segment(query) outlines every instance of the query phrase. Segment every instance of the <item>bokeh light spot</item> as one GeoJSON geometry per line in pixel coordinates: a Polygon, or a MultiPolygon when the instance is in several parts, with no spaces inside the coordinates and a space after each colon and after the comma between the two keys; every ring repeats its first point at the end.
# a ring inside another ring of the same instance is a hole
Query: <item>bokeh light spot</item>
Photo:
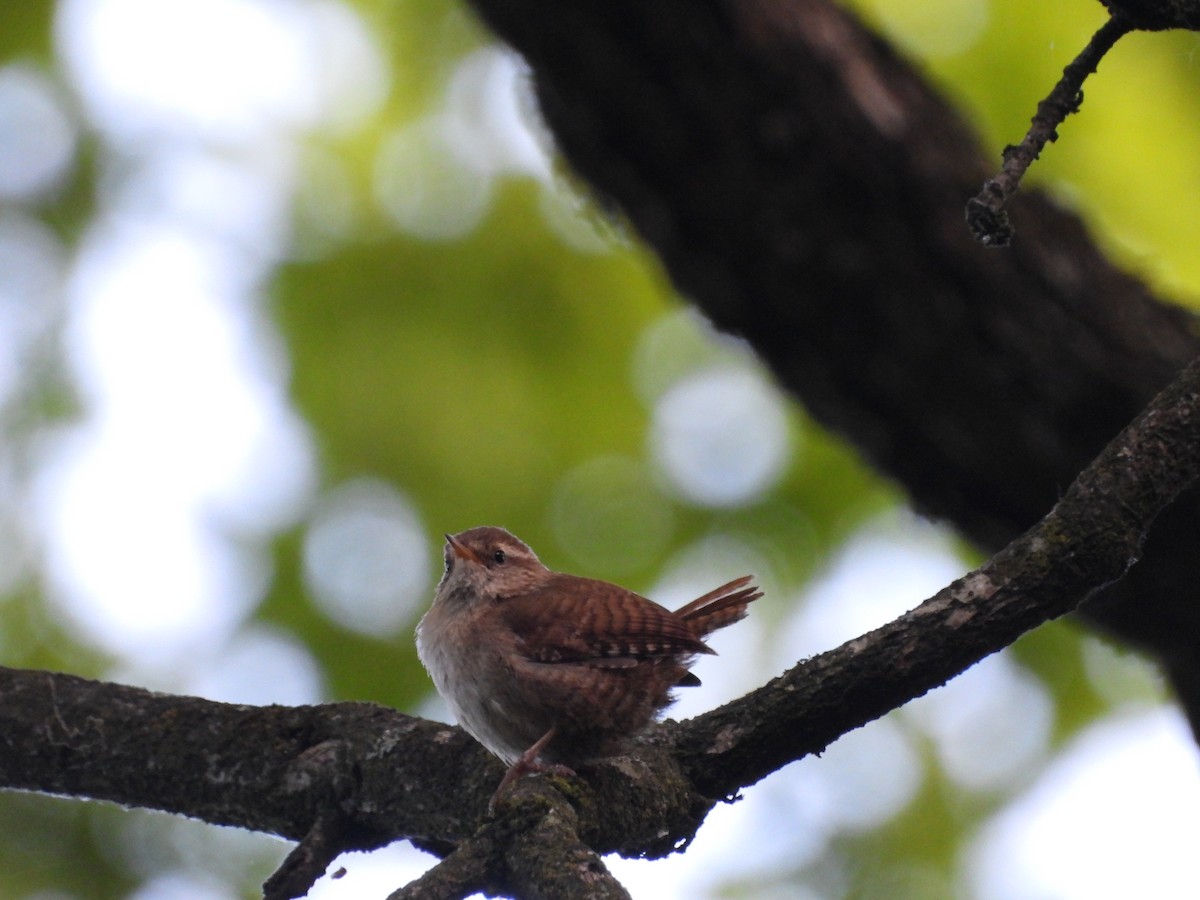
{"type": "Polygon", "coordinates": [[[1048,749],[1054,717],[1053,701],[1044,686],[1003,652],[987,658],[943,686],[903,707],[902,718],[914,723],[932,739],[944,772],[961,785],[974,790],[999,790],[1016,785],[1029,776],[1048,749]]]}
{"type": "Polygon", "coordinates": [[[256,705],[280,704],[287,705],[302,705],[320,703],[325,693],[322,674],[319,666],[306,646],[290,634],[262,624],[255,624],[241,630],[211,658],[201,661],[196,674],[183,688],[185,693],[223,702],[256,705]]]}
{"type": "Polygon", "coordinates": [[[72,280],[65,340],[70,364],[87,410],[81,422],[47,437],[35,495],[44,540],[51,595],[84,639],[131,661],[173,658],[185,646],[197,651],[225,641],[265,590],[266,551],[228,538],[235,529],[242,539],[268,534],[294,519],[310,487],[311,459],[304,430],[287,404],[278,372],[263,364],[264,337],[247,303],[245,274],[225,247],[168,227],[120,227],[102,222],[86,237],[72,280]]]}
{"type": "Polygon", "coordinates": [[[880,719],[842,736],[818,757],[808,757],[797,763],[786,784],[797,803],[809,805],[813,817],[833,832],[858,833],[877,828],[902,811],[915,795],[922,781],[923,771],[919,756],[902,728],[890,719],[880,719]]]}
{"type": "Polygon", "coordinates": [[[419,517],[409,500],[388,484],[368,478],[347,482],[321,499],[314,512],[304,541],[304,571],[316,604],[329,619],[348,629],[371,636],[392,635],[408,624],[424,601],[431,577],[429,546],[419,517]]]}
{"type": "Polygon", "coordinates": [[[884,624],[911,609],[966,572],[967,568],[954,552],[947,533],[911,513],[902,512],[870,522],[846,542],[823,574],[806,589],[805,598],[782,633],[780,649],[783,664],[828,650],[884,624]]]}
{"type": "Polygon", "coordinates": [[[58,9],[57,33],[62,55],[93,118],[111,137],[139,143],[148,135],[188,134],[226,141],[256,140],[281,127],[311,127],[326,118],[334,128],[343,128],[373,110],[382,99],[387,74],[365,28],[344,4],[248,0],[67,0],[58,9]]]}
{"type": "Polygon", "coordinates": [[[1114,645],[1109,639],[1090,635],[1084,637],[1081,644],[1081,656],[1087,678],[1092,689],[1114,706],[1132,702],[1163,702],[1169,694],[1162,669],[1155,663],[1135,650],[1114,645]]]}
{"type": "Polygon", "coordinates": [[[13,211],[0,213],[0,403],[6,402],[22,381],[46,374],[35,358],[39,344],[52,334],[62,312],[61,290],[64,277],[64,251],[57,237],[43,224],[13,211]]]}
{"type": "Polygon", "coordinates": [[[47,192],[63,180],[73,162],[76,140],[75,129],[48,80],[34,69],[21,65],[10,65],[0,68],[0,199],[26,200],[47,192]]]}
{"type": "Polygon", "coordinates": [[[401,230],[427,240],[454,240],[471,232],[480,222],[490,206],[492,194],[492,175],[457,161],[450,133],[451,121],[441,117],[431,117],[400,129],[383,142],[375,163],[375,195],[381,207],[401,230]]]}
{"type": "Polygon", "coordinates": [[[681,379],[660,398],[654,409],[651,442],[653,453],[670,485],[685,499],[699,504],[722,507],[749,503],[770,489],[783,474],[791,458],[792,440],[784,401],[760,373],[749,368],[719,367],[697,372],[681,379]]]}
{"type": "Polygon", "coordinates": [[[531,119],[535,107],[528,97],[524,86],[528,77],[525,63],[516,53],[504,47],[493,45],[472,52],[459,62],[448,84],[444,105],[445,125],[449,142],[459,161],[475,170],[483,172],[528,174],[543,179],[549,178],[552,165],[537,131],[538,122],[531,119]]]}
{"type": "Polygon", "coordinates": [[[685,306],[661,315],[646,327],[639,337],[632,359],[631,376],[634,388],[641,402],[648,408],[653,408],[663,394],[688,375],[708,368],[751,366],[755,365],[755,356],[744,340],[719,332],[695,307],[685,306]]]}
{"type": "Polygon", "coordinates": [[[1195,879],[1194,851],[1200,843],[1200,778],[1192,734],[1178,709],[1163,707],[1150,712],[1120,715],[1092,726],[1079,735],[1047,769],[1033,787],[985,825],[966,860],[971,896],[983,900],[1008,900],[1015,897],[1051,897],[1057,900],[1123,900],[1130,897],[1181,898],[1194,895],[1195,879]]]}

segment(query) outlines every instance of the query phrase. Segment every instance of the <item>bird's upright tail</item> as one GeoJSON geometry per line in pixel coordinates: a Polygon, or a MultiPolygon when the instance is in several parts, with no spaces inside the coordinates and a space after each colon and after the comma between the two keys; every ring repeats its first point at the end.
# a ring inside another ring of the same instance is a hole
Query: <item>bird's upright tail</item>
{"type": "Polygon", "coordinates": [[[752,584],[753,576],[747,575],[734,580],[711,591],[677,610],[676,614],[684,620],[697,638],[701,639],[719,629],[738,621],[746,616],[748,604],[764,595],[760,589],[752,584]]]}

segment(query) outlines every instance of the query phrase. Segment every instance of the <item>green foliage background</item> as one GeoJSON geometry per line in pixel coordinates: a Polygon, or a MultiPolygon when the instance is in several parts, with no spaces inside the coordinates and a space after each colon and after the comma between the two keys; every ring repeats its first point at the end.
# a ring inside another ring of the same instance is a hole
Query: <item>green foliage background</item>
{"type": "MultiPolygon", "coordinates": [[[[296,199],[294,256],[277,267],[268,286],[269,313],[287,348],[293,401],[313,431],[322,490],[360,475],[380,479],[401,489],[419,510],[435,555],[443,533],[483,523],[504,524],[530,542],[551,564],[647,590],[675,553],[703,535],[736,533],[773,564],[772,594],[760,614],[775,622],[857,526],[902,499],[837,439],[822,433],[796,408],[791,425],[801,448],[772,492],[743,507],[714,509],[685,502],[656,481],[647,445],[650,412],[634,381],[635,356],[647,330],[681,306],[654,260],[626,236],[603,253],[574,248],[546,223],[542,186],[529,178],[502,177],[481,225],[459,240],[426,242],[391,226],[372,197],[372,166],[387,134],[441,107],[456,63],[489,39],[462,6],[426,0],[355,2],[390,64],[393,79],[383,108],[353,133],[308,132],[295,138],[317,181],[333,165],[348,187],[340,227],[326,229],[320,191],[296,199]],[[558,540],[551,510],[562,477],[586,461],[613,455],[645,465],[648,489],[669,513],[670,533],[634,568],[622,564],[622,546],[638,542],[637,523],[616,512],[612,527],[597,529],[592,559],[574,559],[558,540]]],[[[1083,112],[1067,123],[1032,175],[1082,209],[1118,257],[1190,303],[1200,282],[1196,218],[1181,197],[1200,196],[1200,101],[1193,34],[1159,34],[1128,37],[1088,85],[1083,112]]],[[[1034,105],[1103,17],[1097,3],[918,4],[863,0],[860,11],[906,46],[969,112],[995,151],[1022,134],[1034,105]],[[947,52],[943,31],[968,28],[970,14],[985,18],[977,39],[947,52]]],[[[166,866],[206,867],[217,882],[250,897],[283,848],[222,835],[186,852],[162,845],[160,816],[47,797],[6,794],[0,801],[0,898],[39,896],[122,897],[166,866]]],[[[906,811],[873,833],[843,839],[833,850],[852,875],[840,888],[821,889],[820,872],[759,873],[748,859],[744,895],[753,896],[767,876],[826,895],[951,896],[962,842],[1006,797],[966,794],[943,777],[929,751],[925,786],[906,811]]],[[[374,639],[338,627],[310,603],[301,560],[305,522],[273,539],[274,579],[255,615],[300,638],[320,663],[333,699],[371,699],[413,711],[430,690],[407,635],[374,639]]],[[[72,638],[43,603],[41,563],[31,548],[26,572],[0,604],[0,663],[110,676],[110,660],[72,638]]],[[[1016,657],[1043,680],[1054,696],[1059,743],[1118,703],[1156,701],[1160,689],[1136,677],[1127,691],[1099,691],[1084,673],[1079,636],[1071,625],[1055,625],[1022,640],[1016,657]]],[[[80,151],[68,183],[22,210],[46,223],[72,249],[103,201],[96,181],[109,149],[79,117],[80,151]]],[[[49,340],[36,384],[3,412],[4,436],[36,463],[37,435],[72,418],[80,402],[49,340]]],[[[0,7],[0,64],[30,64],[69,90],[52,37],[55,4],[27,2],[0,7]]],[[[675,363],[681,372],[736,348],[700,343],[675,363]]],[[[613,226],[593,209],[584,222],[602,233],[613,226]]],[[[8,518],[20,518],[19,500],[9,497],[8,518]]]]}

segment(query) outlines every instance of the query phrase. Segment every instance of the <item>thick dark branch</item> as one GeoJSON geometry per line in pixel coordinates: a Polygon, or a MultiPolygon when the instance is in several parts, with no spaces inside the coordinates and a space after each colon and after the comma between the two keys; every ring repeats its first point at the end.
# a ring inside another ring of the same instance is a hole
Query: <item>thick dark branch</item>
{"type": "Polygon", "coordinates": [[[820,751],[839,736],[930,690],[1044,622],[1069,612],[1091,592],[1122,577],[1139,556],[1145,534],[1158,513],[1200,477],[1200,364],[1197,360],[1081,474],[1050,514],[984,565],[889,624],[801,664],[752,694],[684,724],[680,746],[684,769],[702,792],[717,795],[732,793],[806,754],[820,751]]]}
{"type": "Polygon", "coordinates": [[[1178,28],[1193,30],[1200,29],[1200,3],[1195,0],[1101,0],[1104,6],[1109,9],[1114,16],[1119,15],[1126,17],[1139,29],[1148,30],[1161,30],[1178,28]]]}
{"type": "Polygon", "coordinates": [[[0,731],[6,752],[0,754],[1,787],[85,797],[182,814],[216,824],[237,826],[301,840],[315,823],[349,798],[353,815],[346,824],[345,846],[362,849],[379,846],[402,834],[419,839],[454,841],[474,832],[483,804],[468,801],[489,796],[504,769],[460,730],[368,704],[344,703],[310,707],[244,706],[163,694],[61,674],[0,668],[0,731]],[[463,809],[474,809],[474,816],[460,817],[463,809]]]}
{"type": "MultiPolygon", "coordinates": [[[[547,122],[572,166],[605,198],[619,207],[660,256],[677,285],[721,327],[745,336],[816,419],[850,439],[879,470],[903,484],[923,512],[950,520],[983,548],[996,551],[1041,518],[1084,465],[1200,352],[1194,318],[1152,299],[1142,284],[1109,264],[1074,217],[1032,190],[1018,196],[1009,210],[1024,239],[1002,255],[978,246],[962,226],[962,208],[991,168],[974,137],[955,112],[908,64],[843,10],[823,0],[586,0],[471,0],[487,21],[529,61],[547,122]]],[[[1194,545],[1200,506],[1192,496],[1166,514],[1147,544],[1146,561],[1121,583],[1097,595],[1084,610],[1092,621],[1156,654],[1200,711],[1200,606],[1194,599],[1200,564],[1194,545]]]]}

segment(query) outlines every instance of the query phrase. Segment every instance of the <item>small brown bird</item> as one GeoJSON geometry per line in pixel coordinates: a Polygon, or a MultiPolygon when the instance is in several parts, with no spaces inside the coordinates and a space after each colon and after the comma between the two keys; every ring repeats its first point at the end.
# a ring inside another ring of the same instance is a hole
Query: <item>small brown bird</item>
{"type": "Polygon", "coordinates": [[[510,766],[495,795],[526,772],[559,770],[619,752],[624,739],[640,730],[672,700],[671,688],[701,683],[688,669],[697,654],[714,653],[701,638],[746,616],[748,604],[762,596],[748,575],[731,581],[673,612],[639,595],[611,583],[550,571],[526,544],[500,527],[477,527],[446,538],[445,569],[432,606],[417,627],[416,640],[420,658],[462,726],[489,750],[510,766]]]}

